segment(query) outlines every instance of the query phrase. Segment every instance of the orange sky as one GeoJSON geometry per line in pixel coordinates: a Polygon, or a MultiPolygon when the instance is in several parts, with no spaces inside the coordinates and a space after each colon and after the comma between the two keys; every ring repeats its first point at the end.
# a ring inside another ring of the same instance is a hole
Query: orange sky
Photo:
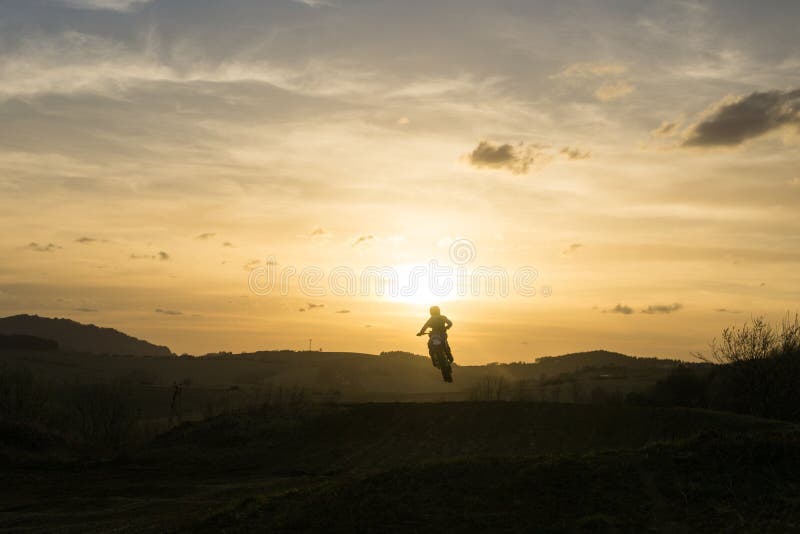
{"type": "Polygon", "coordinates": [[[250,1],[177,3],[164,0],[54,0],[41,4],[15,0],[0,9],[0,312],[59,316],[116,328],[184,353],[306,347],[371,352],[399,349],[424,353],[424,342],[413,336],[434,302],[455,322],[451,340],[460,363],[529,360],[537,356],[600,348],[641,355],[688,358],[727,325],[760,313],[777,319],[798,303],[800,167],[800,41],[796,29],[800,5],[787,1],[780,10],[759,10],[753,2],[511,2],[498,6],[475,2],[250,1]],[[511,277],[522,268],[536,268],[535,296],[485,294],[443,297],[425,286],[409,295],[339,294],[323,282],[321,295],[305,295],[295,279],[284,292],[256,295],[248,284],[250,273],[274,257],[276,271],[318,269],[326,278],[336,269],[392,268],[404,283],[414,266],[457,266],[449,250],[459,238],[473,248],[464,269],[496,268],[511,277]]]}

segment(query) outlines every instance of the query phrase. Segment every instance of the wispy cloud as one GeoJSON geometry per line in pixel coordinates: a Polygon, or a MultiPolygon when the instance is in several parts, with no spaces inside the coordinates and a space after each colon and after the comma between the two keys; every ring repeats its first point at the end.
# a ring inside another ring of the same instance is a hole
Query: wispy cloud
{"type": "Polygon", "coordinates": [[[77,9],[96,10],[108,10],[124,12],[133,10],[138,7],[151,2],[153,0],[61,0],[61,3],[66,6],[77,9]]]}
{"type": "Polygon", "coordinates": [[[208,232],[204,233],[202,233],[196,236],[196,239],[203,240],[207,240],[212,238],[216,236],[216,233],[208,232]]]}
{"type": "Polygon", "coordinates": [[[54,243],[49,243],[45,245],[34,242],[29,243],[27,248],[34,251],[39,252],[52,252],[56,250],[62,248],[54,243]]]}
{"type": "Polygon", "coordinates": [[[550,77],[553,78],[588,78],[623,74],[627,71],[627,67],[621,63],[589,62],[580,62],[569,65],[557,74],[550,77]]]}
{"type": "Polygon", "coordinates": [[[172,316],[176,316],[183,315],[183,312],[172,310],[167,309],[155,308],[155,313],[172,316]]]}
{"type": "Polygon", "coordinates": [[[579,243],[572,243],[563,250],[562,251],[562,255],[570,255],[576,252],[581,248],[583,247],[583,244],[579,243]]]}
{"type": "Polygon", "coordinates": [[[129,259],[134,260],[154,260],[167,261],[171,259],[170,255],[167,252],[161,251],[154,255],[152,254],[137,254],[133,253],[129,255],[129,259]]]}
{"type": "Polygon", "coordinates": [[[626,305],[618,304],[610,309],[603,310],[603,313],[613,313],[627,315],[633,314],[634,312],[633,308],[626,305]]]}
{"type": "Polygon", "coordinates": [[[641,310],[642,313],[647,314],[667,314],[672,313],[679,310],[683,307],[681,303],[672,303],[674,304],[660,305],[651,305],[646,308],[641,310]]]}
{"type": "Polygon", "coordinates": [[[367,243],[368,243],[374,240],[374,236],[371,234],[367,234],[369,235],[362,235],[357,238],[352,244],[351,246],[354,247],[367,243]]]}
{"type": "Polygon", "coordinates": [[[591,152],[587,150],[582,150],[578,148],[573,148],[568,146],[561,149],[560,153],[566,156],[570,160],[576,160],[589,159],[591,156],[591,152]]]}
{"type": "Polygon", "coordinates": [[[621,98],[631,93],[635,90],[635,86],[629,82],[625,81],[619,81],[617,82],[613,82],[605,83],[595,90],[594,95],[599,100],[605,102],[621,98]]]}

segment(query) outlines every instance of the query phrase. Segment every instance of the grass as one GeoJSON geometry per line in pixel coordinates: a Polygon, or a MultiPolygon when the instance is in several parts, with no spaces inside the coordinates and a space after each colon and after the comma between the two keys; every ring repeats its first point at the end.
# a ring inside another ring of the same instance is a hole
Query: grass
{"type": "MultiPolygon", "coordinates": [[[[614,406],[489,402],[453,403],[321,405],[285,405],[185,423],[141,447],[109,461],[78,454],[53,463],[45,449],[25,450],[26,463],[0,463],[0,531],[243,531],[465,531],[480,528],[493,531],[643,531],[655,526],[665,531],[784,530],[795,524],[800,452],[800,440],[793,424],[705,411],[614,406]]],[[[27,442],[6,439],[7,458],[19,457],[27,442]]],[[[47,447],[70,447],[60,441],[47,447]]]]}

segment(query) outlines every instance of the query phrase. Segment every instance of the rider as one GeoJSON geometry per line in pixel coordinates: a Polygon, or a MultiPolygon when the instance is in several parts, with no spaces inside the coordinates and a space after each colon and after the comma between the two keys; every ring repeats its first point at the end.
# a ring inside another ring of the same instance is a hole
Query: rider
{"type": "MultiPolygon", "coordinates": [[[[453,323],[446,316],[442,315],[439,306],[432,306],[429,311],[431,316],[426,322],[417,334],[418,337],[424,334],[427,328],[431,328],[431,333],[440,335],[444,341],[446,354],[449,361],[453,363],[453,358],[447,337],[447,330],[452,327],[453,323]]],[[[433,357],[431,344],[429,339],[429,353],[431,353],[431,357],[433,357]]]]}

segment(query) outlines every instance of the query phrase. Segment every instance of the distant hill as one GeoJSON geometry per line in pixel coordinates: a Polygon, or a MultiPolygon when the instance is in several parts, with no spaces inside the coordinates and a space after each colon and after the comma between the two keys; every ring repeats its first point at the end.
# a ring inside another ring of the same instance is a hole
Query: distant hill
{"type": "Polygon", "coordinates": [[[51,339],[47,339],[35,336],[16,334],[10,335],[0,335],[0,350],[13,350],[17,349],[28,350],[58,350],[58,343],[51,339]]]}
{"type": "Polygon", "coordinates": [[[4,318],[0,318],[0,335],[18,335],[33,336],[56,342],[60,348],[70,350],[100,354],[120,354],[140,356],[169,356],[173,354],[168,347],[155,345],[127,335],[114,329],[82,324],[68,319],[58,318],[49,318],[23,314],[4,318]]]}
{"type": "Polygon", "coordinates": [[[653,367],[671,368],[675,366],[676,361],[665,359],[636,357],[604,350],[592,351],[555,356],[537,358],[534,363],[543,373],[548,374],[572,373],[587,367],[601,368],[606,367],[634,368],[653,367]]]}

